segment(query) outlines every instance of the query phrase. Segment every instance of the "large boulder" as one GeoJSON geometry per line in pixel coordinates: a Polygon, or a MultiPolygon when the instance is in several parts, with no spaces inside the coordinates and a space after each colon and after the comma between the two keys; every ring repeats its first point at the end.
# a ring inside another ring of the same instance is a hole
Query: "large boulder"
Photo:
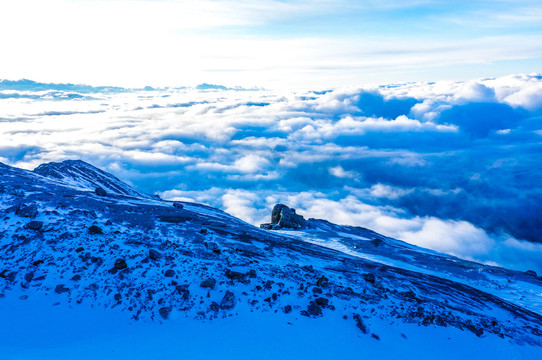
{"type": "Polygon", "coordinates": [[[296,211],[283,204],[278,204],[273,207],[271,218],[271,223],[261,224],[260,227],[264,229],[278,229],[282,228],[295,229],[299,229],[304,227],[307,221],[300,215],[296,214],[296,211]]]}

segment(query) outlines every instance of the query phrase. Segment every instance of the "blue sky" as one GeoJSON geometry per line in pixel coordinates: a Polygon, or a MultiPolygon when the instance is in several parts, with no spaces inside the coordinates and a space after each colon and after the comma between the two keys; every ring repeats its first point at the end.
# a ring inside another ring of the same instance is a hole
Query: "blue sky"
{"type": "Polygon", "coordinates": [[[0,11],[3,15],[0,31],[5,35],[0,40],[3,55],[0,60],[0,78],[16,79],[23,78],[53,82],[72,82],[102,85],[141,86],[191,85],[206,82],[273,88],[322,88],[364,83],[383,83],[426,80],[464,79],[499,76],[509,73],[539,72],[542,61],[542,3],[538,1],[430,1],[209,1],[52,0],[48,1],[22,0],[15,2],[1,2],[0,11]]]}

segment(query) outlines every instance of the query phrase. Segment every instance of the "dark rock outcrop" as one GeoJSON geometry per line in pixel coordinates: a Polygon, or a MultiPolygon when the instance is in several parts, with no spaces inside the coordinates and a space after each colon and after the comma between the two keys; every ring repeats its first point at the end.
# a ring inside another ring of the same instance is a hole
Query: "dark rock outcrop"
{"type": "Polygon", "coordinates": [[[205,288],[207,288],[214,289],[214,288],[216,285],[216,280],[213,278],[207,278],[209,279],[204,280],[200,283],[200,287],[205,288]]]}
{"type": "Polygon", "coordinates": [[[38,231],[43,228],[43,223],[44,222],[40,221],[33,220],[26,224],[26,228],[31,230],[38,231]]]}
{"type": "Polygon", "coordinates": [[[278,229],[282,228],[293,229],[299,229],[303,228],[306,224],[306,220],[300,215],[296,214],[296,211],[283,204],[278,204],[273,207],[271,218],[271,223],[261,224],[259,228],[266,229],[278,229]]]}
{"type": "Polygon", "coordinates": [[[234,293],[230,291],[226,291],[226,292],[221,302],[220,307],[221,309],[226,310],[230,309],[234,307],[236,303],[236,299],[234,293]]]}
{"type": "Polygon", "coordinates": [[[97,187],[95,190],[95,192],[98,196],[102,196],[104,197],[108,195],[106,191],[102,188],[101,187],[97,187]]]}
{"type": "Polygon", "coordinates": [[[22,217],[30,218],[34,218],[36,217],[38,213],[38,209],[36,204],[31,204],[29,205],[23,205],[16,209],[15,214],[22,217]]]}

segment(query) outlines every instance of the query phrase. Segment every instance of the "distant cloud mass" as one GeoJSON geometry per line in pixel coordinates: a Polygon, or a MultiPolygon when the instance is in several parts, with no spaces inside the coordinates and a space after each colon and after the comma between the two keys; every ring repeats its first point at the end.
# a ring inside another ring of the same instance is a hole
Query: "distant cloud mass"
{"type": "Polygon", "coordinates": [[[323,218],[337,223],[368,227],[386,235],[464,258],[521,269],[542,269],[542,75],[530,74],[460,82],[410,83],[392,85],[336,88],[325,91],[284,92],[226,87],[206,84],[194,88],[130,89],[22,82],[0,82],[0,162],[30,169],[44,162],[79,158],[103,168],[146,192],[157,193],[166,198],[201,202],[220,208],[253,224],[267,222],[272,206],[278,202],[286,203],[306,217],[323,218]]]}

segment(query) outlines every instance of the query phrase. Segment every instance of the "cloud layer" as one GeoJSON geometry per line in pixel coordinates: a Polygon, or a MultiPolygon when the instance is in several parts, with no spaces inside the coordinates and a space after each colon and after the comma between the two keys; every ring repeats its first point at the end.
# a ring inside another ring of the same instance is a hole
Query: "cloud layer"
{"type": "Polygon", "coordinates": [[[32,168],[43,162],[77,157],[104,168],[146,192],[158,192],[165,198],[194,200],[221,208],[254,224],[266,221],[275,202],[286,202],[307,217],[324,218],[334,222],[368,227],[387,235],[462,257],[524,269],[539,269],[542,252],[542,169],[542,77],[538,75],[510,75],[502,78],[457,82],[414,83],[289,93],[259,90],[254,91],[179,89],[146,90],[62,89],[0,87],[0,161],[17,166],[32,168]]]}

